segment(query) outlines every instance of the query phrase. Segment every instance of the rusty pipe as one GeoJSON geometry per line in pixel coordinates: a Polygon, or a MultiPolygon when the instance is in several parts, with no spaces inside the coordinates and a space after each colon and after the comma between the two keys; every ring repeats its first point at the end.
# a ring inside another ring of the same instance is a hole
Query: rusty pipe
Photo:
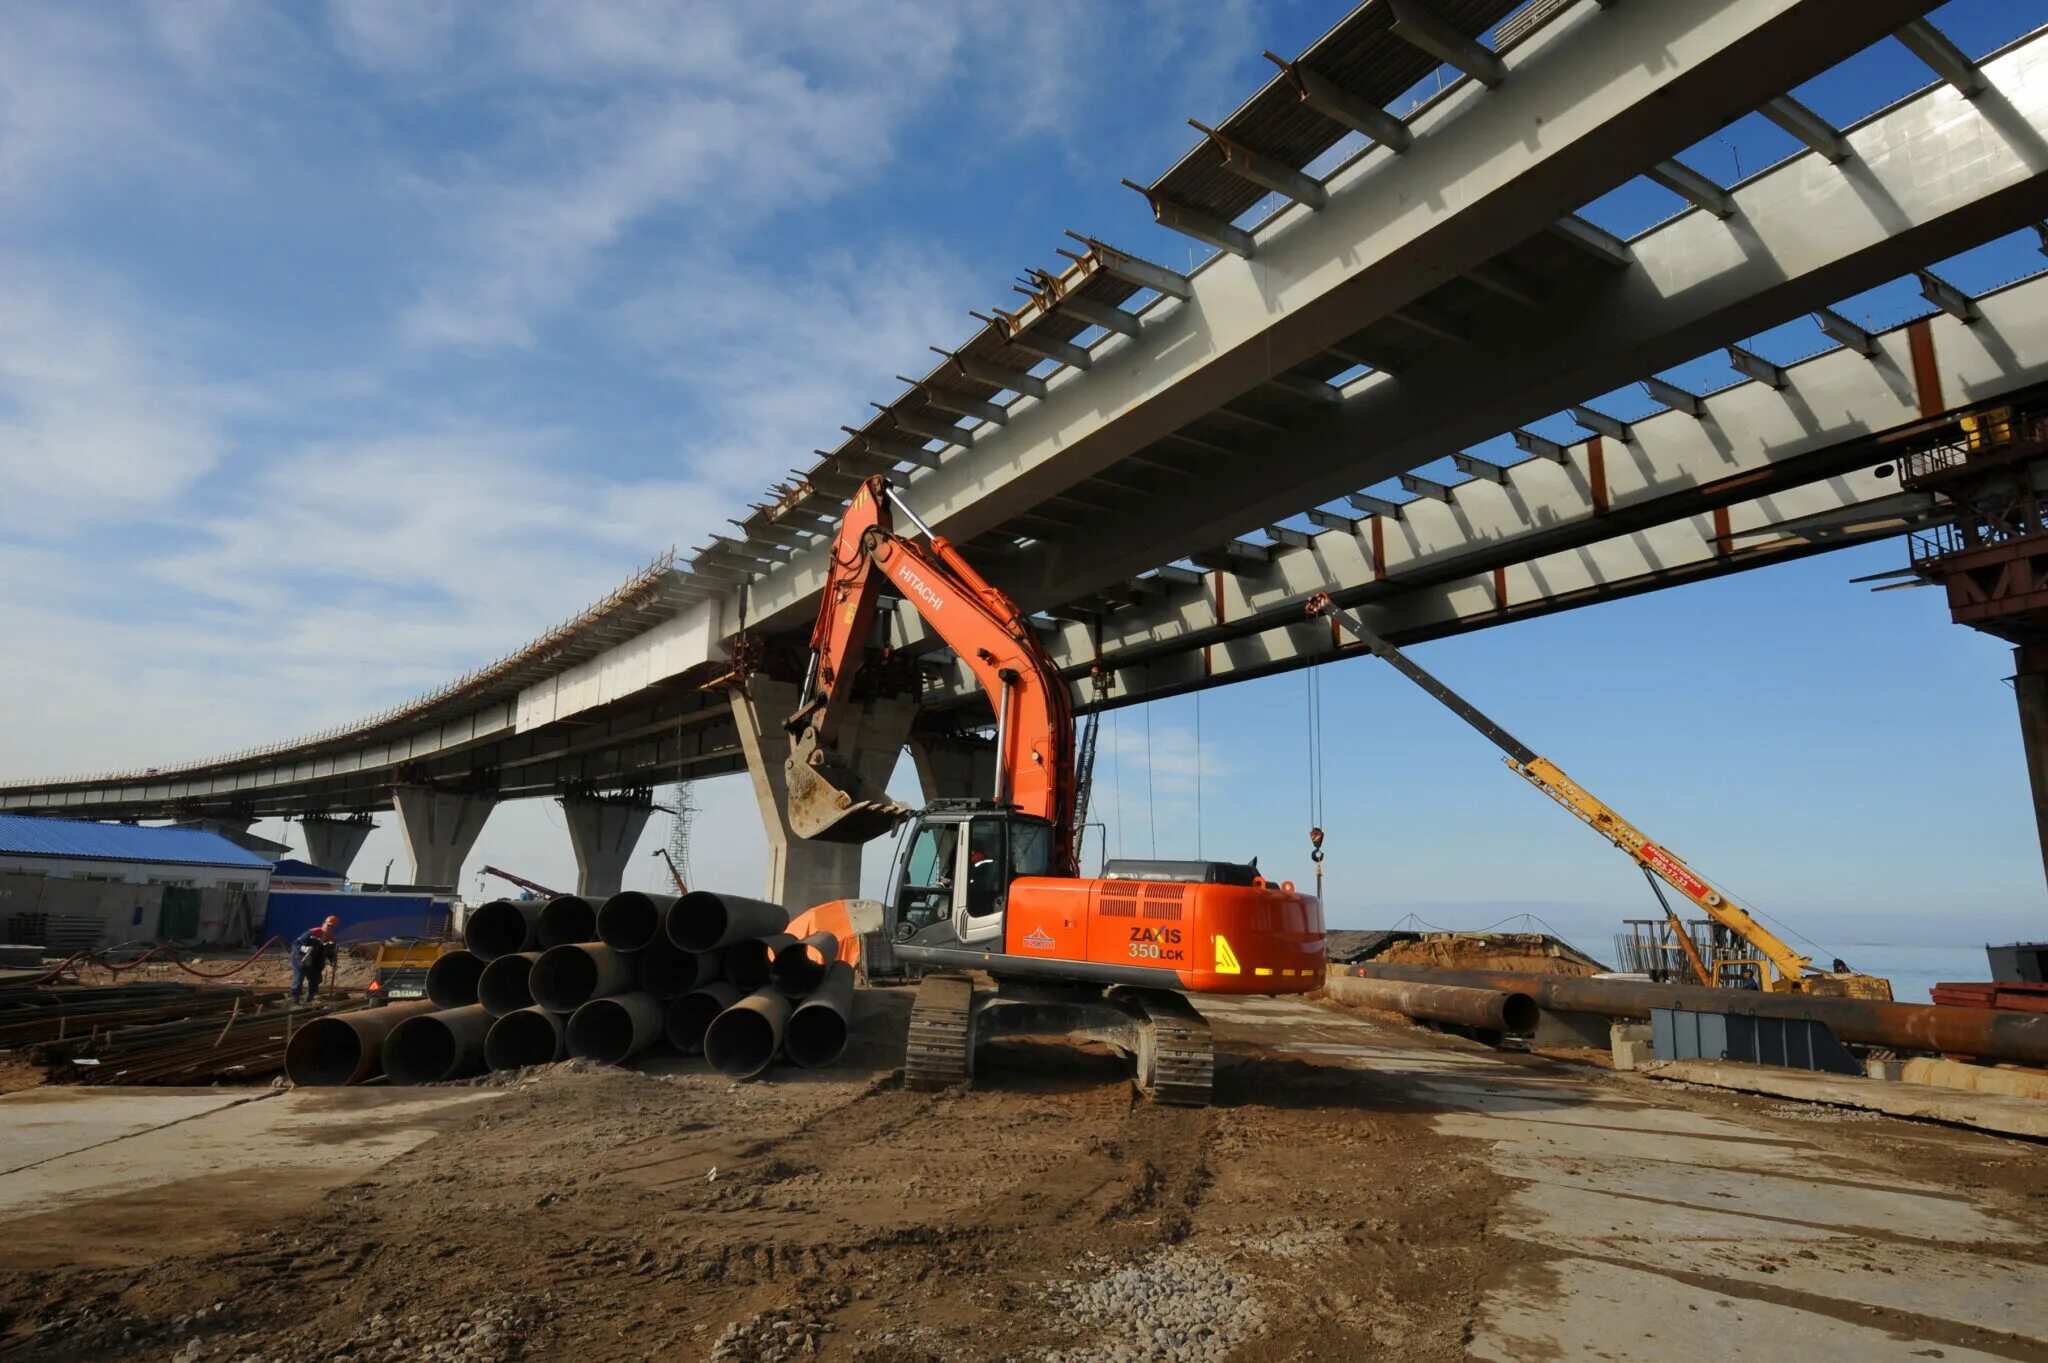
{"type": "Polygon", "coordinates": [[[825,984],[830,968],[838,959],[840,942],[836,934],[820,930],[777,950],[772,958],[771,977],[776,987],[793,999],[805,998],[825,984]]]}
{"type": "Polygon", "coordinates": [[[664,1000],[676,998],[720,977],[723,965],[723,949],[702,953],[685,951],[673,945],[664,934],[656,937],[642,950],[635,953],[638,987],[664,1000]]]}
{"type": "Polygon", "coordinates": [[[571,1013],[592,999],[618,993],[631,987],[635,975],[632,956],[593,942],[557,945],[542,953],[532,968],[528,982],[534,1002],[558,1012],[571,1013]]]}
{"type": "Polygon", "coordinates": [[[386,1076],[396,1085],[423,1084],[461,1079],[480,1072],[485,1068],[485,1041],[495,1019],[479,1004],[461,1008],[430,1012],[407,1018],[392,1029],[385,1042],[383,1057],[386,1076]]]}
{"type": "Polygon", "coordinates": [[[2048,1015],[2004,1010],[1880,1002],[1815,995],[1499,972],[1451,972],[1368,963],[1332,969],[1355,977],[1462,985],[1528,993],[1541,1008],[1622,1017],[1646,1017],[1652,1008],[1674,1008],[1823,1022],[1843,1042],[2038,1064],[2048,1063],[2048,1015]]]}
{"type": "Polygon", "coordinates": [[[667,917],[667,932],[674,944],[686,950],[707,951],[751,938],[780,933],[787,927],[792,914],[780,905],[745,897],[699,890],[683,895],[667,917]]]}
{"type": "Polygon", "coordinates": [[[534,950],[538,944],[539,924],[544,906],[537,900],[496,899],[472,909],[465,919],[463,937],[465,947],[485,962],[510,954],[534,950]]]}
{"type": "Polygon", "coordinates": [[[285,1071],[291,1083],[301,1086],[335,1086],[361,1083],[381,1072],[382,1048],[390,1032],[405,1020],[433,1012],[434,1004],[424,1000],[318,1017],[305,1022],[294,1031],[285,1052],[285,1071]]]}
{"type": "Polygon", "coordinates": [[[796,938],[786,933],[778,933],[763,938],[744,940],[724,949],[723,976],[743,995],[771,984],[774,963],[779,953],[795,942],[796,938]]]}
{"type": "Polygon", "coordinates": [[[575,895],[558,895],[549,901],[540,912],[534,946],[543,950],[562,945],[590,942],[597,939],[597,915],[595,907],[585,898],[575,895]]]}
{"type": "Polygon", "coordinates": [[[438,1009],[451,1009],[478,1003],[479,980],[485,968],[485,961],[470,950],[443,952],[432,964],[427,973],[425,986],[428,997],[438,1009]]]}
{"type": "Polygon", "coordinates": [[[538,1006],[530,1006],[508,1012],[497,1018],[488,1031],[485,1044],[486,1065],[492,1070],[515,1069],[567,1059],[566,1022],[562,1015],[538,1006]]]}
{"type": "Polygon", "coordinates": [[[712,1022],[704,1035],[704,1054],[715,1070],[731,1078],[751,1078],[763,1072],[772,1062],[781,1045],[791,1010],[791,1001],[777,990],[764,988],[751,993],[719,1014],[712,1022]]]}
{"type": "Polygon", "coordinates": [[[721,981],[712,981],[669,1001],[665,1010],[665,1032],[671,1044],[681,1053],[693,1055],[703,1053],[705,1033],[716,1017],[739,1002],[743,995],[735,987],[721,981]]]}
{"type": "Polygon", "coordinates": [[[501,956],[486,965],[478,982],[476,1001],[495,1016],[502,1017],[535,1004],[530,987],[530,975],[541,954],[535,950],[501,956]]]}
{"type": "Polygon", "coordinates": [[[652,1047],[664,1037],[664,1009],[661,1001],[646,993],[637,991],[592,999],[577,1009],[567,1020],[567,1042],[570,1055],[610,1064],[622,1064],[652,1047]]]}
{"type": "Polygon", "coordinates": [[[596,937],[616,951],[639,951],[665,934],[666,917],[677,897],[633,891],[623,891],[607,898],[596,912],[596,937]]]}
{"type": "Polygon", "coordinates": [[[1490,1031],[1523,1034],[1534,1031],[1539,1010],[1533,998],[1526,992],[1477,988],[1469,986],[1341,977],[1330,980],[1332,995],[1340,1001],[1400,1013],[1411,1018],[1454,1024],[1490,1031]]]}
{"type": "Polygon", "coordinates": [[[826,968],[824,983],[794,1008],[784,1029],[783,1051],[793,1063],[808,1068],[828,1066],[836,1062],[844,1052],[848,1043],[855,981],[853,968],[844,962],[834,961],[826,968]]]}

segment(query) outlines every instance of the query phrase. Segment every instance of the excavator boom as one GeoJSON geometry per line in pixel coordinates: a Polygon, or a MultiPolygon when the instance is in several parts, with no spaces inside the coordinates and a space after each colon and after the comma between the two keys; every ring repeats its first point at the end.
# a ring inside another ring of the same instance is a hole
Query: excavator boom
{"type": "Polygon", "coordinates": [[[862,778],[838,748],[839,733],[885,585],[899,592],[973,672],[996,710],[998,787],[993,799],[1053,825],[1055,873],[1072,874],[1076,865],[1072,823],[1074,791],[1072,712],[1065,685],[1022,611],[904,505],[882,477],[869,478],[854,498],[832,545],[830,569],[811,639],[815,660],[804,698],[786,725],[793,739],[787,766],[790,826],[805,838],[844,843],[862,843],[886,832],[911,811],[862,778]],[[924,544],[894,530],[892,503],[918,528],[924,544]]]}

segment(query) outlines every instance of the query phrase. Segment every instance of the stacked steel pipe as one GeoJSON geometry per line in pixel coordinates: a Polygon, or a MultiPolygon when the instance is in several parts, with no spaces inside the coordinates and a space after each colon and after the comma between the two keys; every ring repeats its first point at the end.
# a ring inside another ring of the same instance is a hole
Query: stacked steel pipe
{"type": "Polygon", "coordinates": [[[766,901],[701,891],[675,897],[627,890],[596,904],[580,896],[562,895],[547,902],[500,900],[478,907],[464,928],[465,949],[442,955],[428,979],[430,1002],[378,1026],[373,1013],[323,1019],[335,1025],[301,1044],[306,1062],[291,1072],[297,1083],[356,1083],[382,1073],[394,1084],[440,1082],[578,1057],[622,1065],[665,1043],[682,1054],[703,1054],[717,1071],[740,1079],[760,1075],[780,1056],[807,1068],[834,1064],[846,1047],[855,978],[840,935],[826,931],[793,936],[789,911],[766,901]]]}

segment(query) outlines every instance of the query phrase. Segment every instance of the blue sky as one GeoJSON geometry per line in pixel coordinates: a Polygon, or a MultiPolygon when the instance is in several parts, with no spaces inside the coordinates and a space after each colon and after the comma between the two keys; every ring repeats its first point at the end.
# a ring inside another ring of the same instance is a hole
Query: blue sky
{"type": "MultiPolygon", "coordinates": [[[[1297,52],[1344,12],[1331,3],[1043,3],[479,4],[475,3],[17,5],[0,8],[0,595],[0,634],[18,645],[0,676],[0,773],[32,775],[181,760],[325,727],[400,700],[524,643],[672,544],[686,549],[947,343],[1076,228],[1181,267],[1201,258],[1116,181],[1148,180],[1270,74],[1260,49],[1297,52]]],[[[1884,545],[1425,647],[1421,658],[1713,876],[1824,942],[2001,937],[2048,928],[2003,648],[1948,623],[1936,592],[1869,593],[1846,579],[1903,563],[1903,545],[1884,545]]],[[[1489,748],[1383,668],[1355,661],[1323,670],[1331,921],[1383,924],[1410,912],[1461,926],[1531,910],[1595,941],[1647,899],[1628,864],[1498,767],[1489,748]]],[[[1199,767],[1204,850],[1306,871],[1304,679],[1297,674],[1205,696],[1197,763],[1192,699],[1152,706],[1149,766],[1141,711],[1118,714],[1097,807],[1127,851],[1192,854],[1199,767]]],[[[752,889],[763,847],[741,782],[701,786],[700,879],[752,889]]],[[[1890,42],[1797,92],[1836,123],[1853,121],[1930,79],[1890,42]]],[[[533,801],[495,814],[475,856],[565,883],[574,872],[558,809],[533,801]]],[[[1986,52],[2048,18],[2048,4],[1957,0],[1934,17],[1970,53],[1986,52]]],[[[1752,115],[1685,157],[1725,184],[1788,152],[1786,136],[1752,115]]],[[[2028,234],[1940,265],[1964,288],[1989,288],[2042,263],[2028,234]]],[[[1624,236],[1676,211],[1668,192],[1635,181],[1585,211],[1624,236]]],[[[1926,308],[1910,284],[1844,301],[1847,315],[1885,326],[1926,308]]],[[[1803,319],[1751,341],[1776,360],[1822,347],[1803,319]]],[[[1735,378],[1710,356],[1666,376],[1706,389],[1735,378]]],[[[399,851],[387,828],[354,868],[371,874],[399,851]]],[[[1621,416],[1648,406],[1635,389],[1605,400],[1621,416]]]]}

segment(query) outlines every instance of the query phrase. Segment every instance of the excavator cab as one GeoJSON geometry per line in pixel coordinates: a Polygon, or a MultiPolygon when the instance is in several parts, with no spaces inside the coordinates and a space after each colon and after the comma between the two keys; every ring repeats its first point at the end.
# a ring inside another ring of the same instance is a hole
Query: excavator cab
{"type": "Polygon", "coordinates": [[[1023,876],[1053,876],[1053,829],[1051,823],[984,800],[941,801],[915,818],[900,843],[885,910],[886,928],[900,958],[915,961],[922,949],[973,948],[1001,950],[1010,883],[1023,876]]]}

